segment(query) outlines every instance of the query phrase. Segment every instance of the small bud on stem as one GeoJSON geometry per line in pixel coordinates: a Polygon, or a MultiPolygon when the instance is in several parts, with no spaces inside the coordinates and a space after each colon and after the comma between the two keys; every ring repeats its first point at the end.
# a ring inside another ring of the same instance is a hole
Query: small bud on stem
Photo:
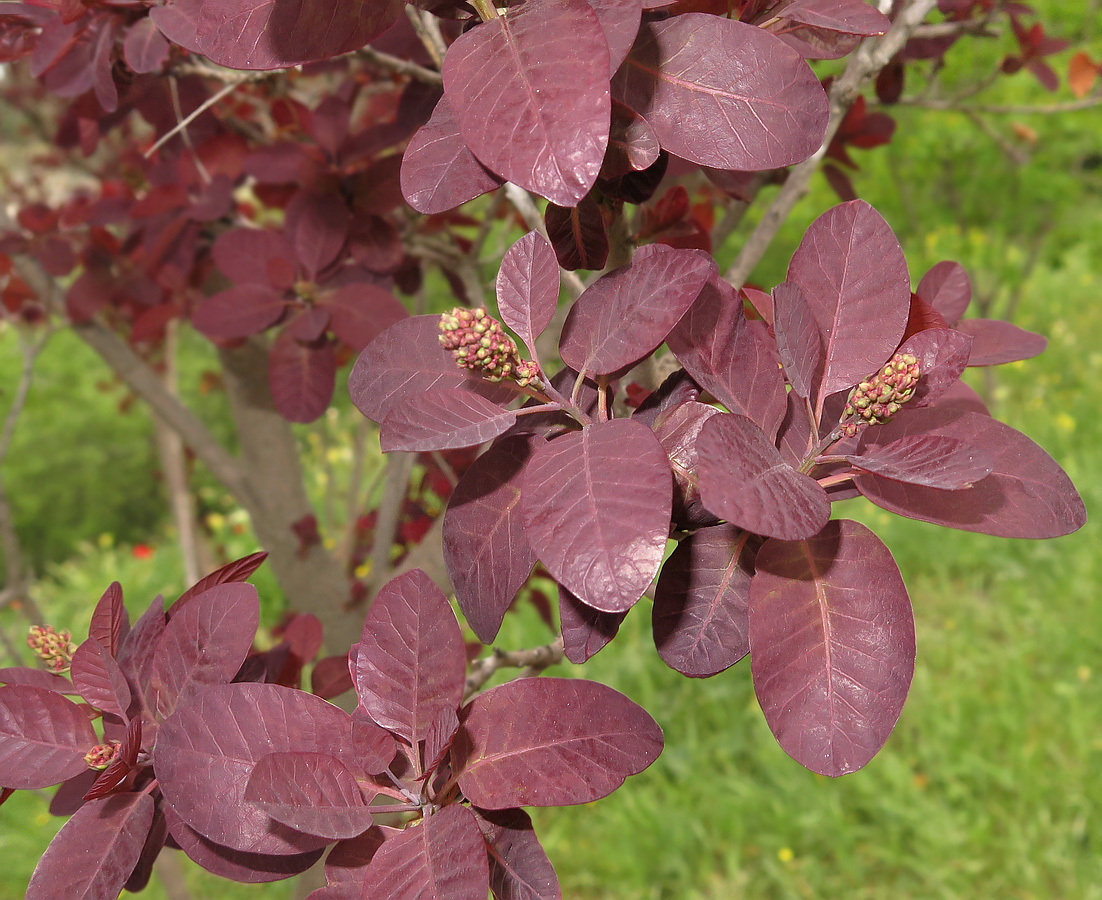
{"type": "Polygon", "coordinates": [[[479,373],[486,379],[493,382],[510,381],[522,388],[544,389],[542,374],[537,363],[520,358],[517,347],[498,322],[487,314],[482,307],[471,309],[458,307],[442,315],[440,321],[440,341],[444,348],[452,353],[459,366],[479,373]]]}
{"type": "Polygon", "coordinates": [[[844,437],[855,437],[863,427],[888,421],[914,394],[921,372],[918,360],[912,353],[900,354],[896,353],[881,370],[855,387],[851,393],[844,411],[840,431],[844,437]]]}

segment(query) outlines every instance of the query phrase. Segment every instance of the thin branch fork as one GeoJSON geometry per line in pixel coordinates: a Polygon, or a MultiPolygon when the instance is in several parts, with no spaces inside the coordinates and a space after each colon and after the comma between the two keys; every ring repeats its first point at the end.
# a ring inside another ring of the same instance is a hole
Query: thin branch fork
{"type": "Polygon", "coordinates": [[[561,634],[549,644],[529,649],[506,651],[495,648],[490,655],[474,662],[466,679],[463,702],[467,702],[499,669],[508,667],[525,669],[519,677],[528,677],[537,675],[548,667],[560,663],[564,657],[563,640],[561,634]]]}

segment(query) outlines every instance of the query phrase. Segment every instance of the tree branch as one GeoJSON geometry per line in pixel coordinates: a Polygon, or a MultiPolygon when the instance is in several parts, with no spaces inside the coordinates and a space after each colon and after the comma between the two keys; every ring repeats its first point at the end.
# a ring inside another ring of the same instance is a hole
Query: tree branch
{"type": "Polygon", "coordinates": [[[430,85],[437,86],[442,86],[442,77],[440,73],[424,67],[420,65],[379,51],[368,45],[356,52],[358,56],[379,67],[430,85]]]}
{"type": "Polygon", "coordinates": [[[465,703],[489,680],[498,669],[506,667],[521,668],[526,670],[518,677],[528,677],[536,675],[551,666],[560,663],[564,657],[563,640],[561,635],[549,644],[534,648],[514,651],[505,651],[495,648],[490,655],[474,662],[466,679],[463,701],[465,703]]]}

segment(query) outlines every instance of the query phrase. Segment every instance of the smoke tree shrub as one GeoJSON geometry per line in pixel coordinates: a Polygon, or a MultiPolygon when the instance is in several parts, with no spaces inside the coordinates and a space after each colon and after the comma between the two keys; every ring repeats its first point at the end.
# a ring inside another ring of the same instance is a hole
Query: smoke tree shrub
{"type": "MultiPolygon", "coordinates": [[[[216,875],[248,883],[288,878],[325,859],[324,899],[555,900],[562,892],[523,807],[580,804],[604,797],[659,756],[664,735],[648,713],[609,687],[580,679],[524,677],[481,691],[497,666],[583,662],[613,640],[626,613],[647,596],[658,657],[687,677],[713,677],[748,655],[757,698],[781,747],[799,763],[826,776],[853,773],[880,751],[900,715],[914,669],[915,632],[908,594],[890,552],[866,526],[830,517],[832,502],[859,495],[898,515],[996,536],[1048,539],[1080,528],[1086,511],[1070,479],[1036,443],[995,419],[960,378],[964,370],[1033,357],[1045,339],[999,320],[964,318],[972,293],[963,267],[945,260],[914,281],[892,228],[849,182],[850,152],[890,142],[895,120],[857,94],[872,79],[882,107],[902,96],[908,63],[941,57],[962,36],[1002,22],[1018,44],[1000,71],[1027,70],[1050,88],[1056,73],[1043,59],[1062,49],[1022,3],[834,0],[527,0],[498,7],[485,0],[336,4],[314,0],[26,0],[0,11],[0,59],[25,60],[37,91],[68,99],[55,142],[87,153],[119,139],[123,151],[100,162],[100,194],[22,206],[0,242],[5,313],[27,326],[62,315],[179,431],[277,545],[272,561],[288,584],[325,560],[315,520],[211,446],[195,422],[133,374],[181,318],[219,346],[232,403],[308,424],[329,408],[344,361],[352,403],[378,426],[382,451],[430,454],[448,506],[440,519],[443,575],[474,635],[489,644],[537,565],[558,584],[560,638],[546,647],[469,661],[447,594],[417,567],[377,584],[357,643],[321,659],[322,623],[368,591],[337,576],[317,614],[292,617],[275,648],[257,652],[256,553],[205,577],[166,609],[158,597],[131,627],[116,583],[97,602],[86,642],[41,625],[27,641],[43,665],[0,669],[0,794],[61,784],[51,808],[71,816],[36,868],[27,897],[109,898],[144,887],[162,850],[179,850],[216,875]],[[843,201],[814,220],[793,252],[784,281],[765,290],[745,280],[818,162],[843,201]],[[712,256],[716,206],[733,222],[771,181],[782,189],[726,274],[712,256]],[[528,228],[502,255],[491,299],[478,264],[490,231],[515,232],[511,203],[528,228]],[[457,306],[427,315],[423,279],[430,264],[444,274],[457,306]],[[112,331],[123,333],[138,352],[121,356],[112,331]],[[327,701],[354,689],[351,713],[327,701]],[[206,106],[233,93],[231,107],[217,116],[206,106]]],[[[424,509],[420,526],[399,537],[404,551],[432,529],[424,509]]],[[[239,416],[242,444],[258,419],[239,416]]]]}

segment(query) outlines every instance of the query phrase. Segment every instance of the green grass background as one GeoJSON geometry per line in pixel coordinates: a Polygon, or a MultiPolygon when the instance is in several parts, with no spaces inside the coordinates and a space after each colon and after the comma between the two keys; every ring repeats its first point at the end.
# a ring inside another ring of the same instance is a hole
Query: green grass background
{"type": "MultiPolygon", "coordinates": [[[[1024,167],[1011,163],[992,140],[957,113],[899,110],[900,130],[893,146],[858,155],[857,187],[891,222],[907,251],[915,281],[939,259],[959,259],[997,311],[1014,301],[1016,323],[1049,336],[1049,350],[1037,359],[971,375],[999,417],[1032,436],[1062,464],[1081,490],[1092,518],[1078,534],[1048,542],[1013,541],[961,533],[893,517],[856,500],[837,510],[870,525],[895,553],[915,606],[919,654],[913,687],[899,724],[884,750],[861,772],[835,780],[811,774],[790,760],[774,742],[755,702],[747,661],[709,680],[688,680],[662,666],[649,641],[649,609],[644,601],[628,618],[618,639],[587,665],[561,672],[608,682],[647,707],[666,730],[666,751],[653,766],[606,800],[580,807],[532,812],[569,900],[720,900],[731,898],[854,900],[1091,900],[1102,897],[1102,530],[1097,520],[1102,507],[1102,179],[1090,158],[1102,150],[1102,113],[990,118],[992,128],[1031,158],[1024,167]],[[1035,142],[1017,137],[1013,122],[1035,130],[1035,142]]],[[[56,623],[81,623],[107,582],[120,579],[132,610],[180,589],[179,564],[169,538],[151,541],[162,515],[150,473],[149,425],[141,411],[115,416],[122,393],[97,381],[107,376],[62,334],[46,352],[27,417],[4,471],[35,559],[47,569],[35,595],[56,623]],[[155,545],[151,559],[136,559],[128,543],[141,540],[155,545]]],[[[48,792],[20,792],[0,808],[0,898],[20,898],[35,862],[60,823],[47,815],[48,792]]],[[[767,286],[778,282],[806,224],[835,200],[818,179],[753,277],[767,286]]],[[[291,897],[293,885],[244,886],[222,883],[185,863],[186,879],[194,898],[291,897]]],[[[1037,3],[1065,37],[1090,36],[1092,56],[1102,56],[1102,21],[1084,22],[1076,4],[1037,3]]],[[[1008,46],[996,42],[950,52],[947,83],[986,71],[1008,46]]],[[[1004,81],[983,102],[1052,102],[1024,73],[1004,81]]],[[[545,640],[546,632],[529,610],[508,620],[499,644],[522,647],[545,640]]],[[[223,538],[242,553],[251,549],[238,514],[226,509],[223,538]]],[[[11,385],[18,362],[10,333],[0,335],[0,375],[11,385]]],[[[267,623],[277,617],[280,602],[270,576],[259,576],[267,623]]],[[[189,357],[194,382],[207,362],[197,346],[189,357]]],[[[745,228],[720,253],[722,263],[734,258],[745,228]]],[[[168,895],[155,882],[145,895],[160,900],[168,895]]],[[[211,507],[224,502],[207,487],[211,507]]]]}

